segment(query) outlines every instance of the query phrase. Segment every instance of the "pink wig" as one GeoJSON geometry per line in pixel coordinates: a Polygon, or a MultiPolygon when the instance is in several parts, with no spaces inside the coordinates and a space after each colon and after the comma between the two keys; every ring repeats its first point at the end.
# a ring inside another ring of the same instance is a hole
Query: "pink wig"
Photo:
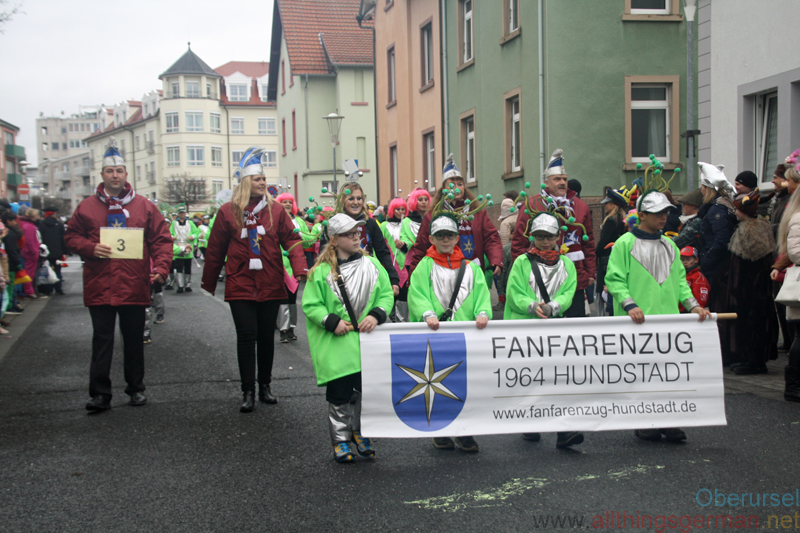
{"type": "Polygon", "coordinates": [[[428,198],[429,204],[431,200],[430,194],[426,190],[421,188],[417,188],[410,194],[408,202],[408,209],[412,211],[417,211],[418,206],[417,204],[417,200],[420,196],[424,196],[428,198]]]}
{"type": "Polygon", "coordinates": [[[286,200],[292,200],[292,207],[291,211],[293,216],[297,216],[298,208],[294,198],[290,193],[283,193],[278,195],[276,199],[277,203],[281,203],[286,200]]]}
{"type": "Polygon", "coordinates": [[[388,210],[388,218],[395,218],[395,210],[398,208],[403,208],[406,210],[406,214],[408,214],[408,207],[405,201],[401,198],[395,198],[389,203],[388,210]]]}

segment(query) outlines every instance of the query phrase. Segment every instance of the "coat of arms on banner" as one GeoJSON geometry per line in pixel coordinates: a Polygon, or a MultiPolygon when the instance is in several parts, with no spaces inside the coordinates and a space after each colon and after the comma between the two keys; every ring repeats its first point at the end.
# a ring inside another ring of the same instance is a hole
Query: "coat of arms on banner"
{"type": "Polygon", "coordinates": [[[392,400],[396,414],[407,426],[420,431],[435,431],[446,427],[455,420],[463,408],[467,395],[467,379],[466,342],[463,333],[448,334],[440,333],[435,335],[415,334],[390,334],[392,371],[392,400]]]}
{"type": "Polygon", "coordinates": [[[467,259],[471,259],[475,253],[475,243],[474,236],[470,235],[460,235],[460,247],[462,252],[467,259]]]}

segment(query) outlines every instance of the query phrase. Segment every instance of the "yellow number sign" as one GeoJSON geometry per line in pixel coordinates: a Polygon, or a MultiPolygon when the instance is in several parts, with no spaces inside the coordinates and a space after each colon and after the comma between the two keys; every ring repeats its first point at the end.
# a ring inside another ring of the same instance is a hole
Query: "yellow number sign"
{"type": "Polygon", "coordinates": [[[100,243],[110,246],[112,250],[110,257],[112,259],[143,259],[143,242],[144,228],[126,228],[100,227],[100,243]]]}

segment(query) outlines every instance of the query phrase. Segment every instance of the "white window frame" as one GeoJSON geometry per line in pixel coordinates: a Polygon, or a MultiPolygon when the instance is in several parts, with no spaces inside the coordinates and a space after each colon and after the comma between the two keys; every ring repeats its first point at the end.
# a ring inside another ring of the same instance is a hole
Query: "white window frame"
{"type": "Polygon", "coordinates": [[[426,172],[424,177],[428,182],[428,188],[430,192],[436,189],[436,174],[437,176],[435,158],[435,132],[429,132],[424,135],[424,154],[426,165],[426,172]]]}
{"type": "Polygon", "coordinates": [[[519,4],[519,0],[508,0],[508,34],[513,33],[519,29],[519,15],[518,10],[519,4]]]}
{"type": "Polygon", "coordinates": [[[172,81],[170,85],[171,87],[171,97],[175,98],[180,97],[180,82],[178,81],[172,81]]]}
{"type": "Polygon", "coordinates": [[[187,166],[205,166],[204,149],[204,145],[186,145],[187,155],[187,166]],[[198,153],[200,156],[198,159],[198,153]]]}
{"type": "Polygon", "coordinates": [[[232,166],[238,166],[239,162],[246,152],[246,150],[232,150],[231,153],[231,162],[232,166]]]}
{"type": "Polygon", "coordinates": [[[211,166],[220,167],[222,166],[222,146],[215,146],[211,145],[211,166]]]}
{"type": "Polygon", "coordinates": [[[211,112],[210,115],[210,133],[221,133],[221,116],[219,113],[215,113],[211,112]]]}
{"type": "Polygon", "coordinates": [[[228,100],[234,102],[244,102],[249,101],[249,88],[247,84],[237,83],[233,83],[228,85],[228,100]],[[237,94],[243,89],[244,94],[237,94]],[[236,88],[236,94],[234,94],[234,88],[236,88]]]}
{"type": "Polygon", "coordinates": [[[462,30],[463,34],[462,39],[462,63],[466,63],[473,59],[474,55],[474,30],[473,17],[474,9],[473,0],[463,0],[462,4],[463,14],[463,26],[462,30]]]}
{"type": "MultiPolygon", "coordinates": [[[[671,123],[671,106],[670,106],[672,86],[666,83],[633,83],[631,86],[631,96],[630,107],[632,115],[634,109],[665,109],[665,140],[666,154],[654,154],[659,160],[667,162],[671,160],[671,137],[670,133],[671,123]],[[651,88],[665,89],[665,100],[633,100],[633,89],[648,89],[651,88]]],[[[650,163],[649,156],[639,157],[631,157],[631,163],[650,163]]],[[[634,121],[631,116],[631,122],[634,121]]]]}
{"type": "Polygon", "coordinates": [[[473,183],[476,181],[475,164],[475,118],[474,115],[465,120],[465,159],[466,163],[465,168],[465,179],[466,183],[473,183]]]}
{"type": "Polygon", "coordinates": [[[203,111],[187,110],[185,113],[186,126],[185,131],[188,132],[203,132],[203,111]],[[199,118],[199,126],[197,123],[199,118]]]}
{"type": "Polygon", "coordinates": [[[222,180],[212,180],[212,195],[216,197],[216,196],[223,188],[224,184],[222,180]]]}
{"type": "Polygon", "coordinates": [[[396,56],[395,47],[393,44],[388,53],[387,64],[388,62],[388,75],[389,103],[396,102],[396,56]]]}
{"type": "Polygon", "coordinates": [[[510,165],[512,172],[519,172],[522,167],[522,160],[520,151],[521,141],[521,124],[520,101],[519,96],[511,99],[509,103],[511,107],[510,119],[510,143],[511,147],[510,160],[510,165]]]}
{"type": "Polygon", "coordinates": [[[432,83],[434,79],[434,71],[433,64],[434,60],[433,41],[433,27],[432,23],[427,23],[422,29],[422,61],[423,75],[422,86],[426,86],[432,83]]]}
{"type": "Polygon", "coordinates": [[[166,133],[175,133],[179,132],[179,116],[178,112],[169,112],[165,114],[165,123],[166,133]]]}
{"type": "Polygon", "coordinates": [[[166,158],[168,167],[175,167],[180,166],[180,146],[178,145],[164,147],[166,148],[166,158]]]}
{"type": "Polygon", "coordinates": [[[670,0],[664,0],[665,9],[645,9],[635,8],[631,7],[630,13],[634,15],[667,15],[671,14],[671,4],[670,0]]]}
{"type": "Polygon", "coordinates": [[[274,126],[274,118],[273,121],[273,132],[269,134],[269,118],[265,117],[258,117],[258,135],[275,135],[274,126]]]}
{"type": "Polygon", "coordinates": [[[245,135],[244,122],[244,117],[230,117],[230,135],[245,135]],[[234,129],[234,122],[241,121],[241,130],[234,129]]]}
{"type": "Polygon", "coordinates": [[[397,144],[389,147],[389,151],[390,175],[390,195],[394,197],[399,195],[398,191],[398,187],[397,178],[398,169],[397,144]]]}
{"type": "Polygon", "coordinates": [[[277,150],[265,150],[263,158],[265,168],[277,168],[277,150]]]}
{"type": "Polygon", "coordinates": [[[141,165],[136,165],[135,174],[135,181],[137,181],[138,182],[141,178],[141,165]]]}
{"type": "MultiPolygon", "coordinates": [[[[754,121],[756,129],[754,137],[756,141],[755,150],[755,159],[759,170],[755,172],[760,175],[762,183],[769,183],[772,178],[774,167],[781,161],[766,162],[767,152],[766,148],[769,132],[769,116],[770,102],[774,101],[776,106],[779,106],[778,95],[777,91],[770,91],[770,92],[758,95],[755,110],[756,116],[754,121]]],[[[777,123],[778,117],[776,112],[775,119],[777,123]]]]}
{"type": "Polygon", "coordinates": [[[136,135],[134,144],[135,150],[136,151],[140,150],[140,136],[138,135],[136,135]]]}
{"type": "Polygon", "coordinates": [[[201,98],[200,85],[200,80],[185,80],[186,94],[186,98],[201,98]],[[197,88],[196,92],[194,91],[190,91],[190,88],[197,88]]]}

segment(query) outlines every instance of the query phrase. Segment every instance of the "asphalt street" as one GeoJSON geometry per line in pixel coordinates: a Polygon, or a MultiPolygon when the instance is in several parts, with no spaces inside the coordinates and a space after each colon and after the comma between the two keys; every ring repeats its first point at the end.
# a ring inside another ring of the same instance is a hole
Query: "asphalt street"
{"type": "Polygon", "coordinates": [[[194,293],[166,292],[166,323],[154,326],[152,344],[145,346],[148,406],[129,407],[123,389],[121,346],[115,354],[113,410],[97,415],[87,415],[91,322],[82,302],[80,268],[74,265],[65,271],[67,296],[48,299],[23,333],[0,342],[14,343],[0,362],[0,531],[510,531],[595,529],[602,532],[620,529],[595,520],[612,512],[677,518],[676,525],[641,530],[691,531],[681,516],[738,515],[758,517],[762,531],[797,529],[798,500],[789,506],[703,506],[711,493],[792,493],[800,487],[800,405],[781,401],[783,354],[757,386],[739,377],[726,393],[727,427],[689,428],[686,444],[651,443],[635,438],[630,430],[587,434],[585,443],[567,451],[555,449],[555,434],[544,434],[541,442],[531,443],[516,435],[478,436],[479,454],[435,450],[428,439],[376,439],[377,458],[344,465],[334,463],[327,429],[324,390],[316,387],[300,312],[299,340],[287,345],[276,342],[273,389],[280,402],[276,405],[259,404],[251,415],[238,413],[241,396],[235,352],[235,333],[221,285],[215,298],[199,290],[199,275],[195,273],[194,293]],[[771,517],[791,516],[791,528],[768,526],[771,517]],[[572,527],[543,522],[553,517],[573,520],[572,527]]]}

